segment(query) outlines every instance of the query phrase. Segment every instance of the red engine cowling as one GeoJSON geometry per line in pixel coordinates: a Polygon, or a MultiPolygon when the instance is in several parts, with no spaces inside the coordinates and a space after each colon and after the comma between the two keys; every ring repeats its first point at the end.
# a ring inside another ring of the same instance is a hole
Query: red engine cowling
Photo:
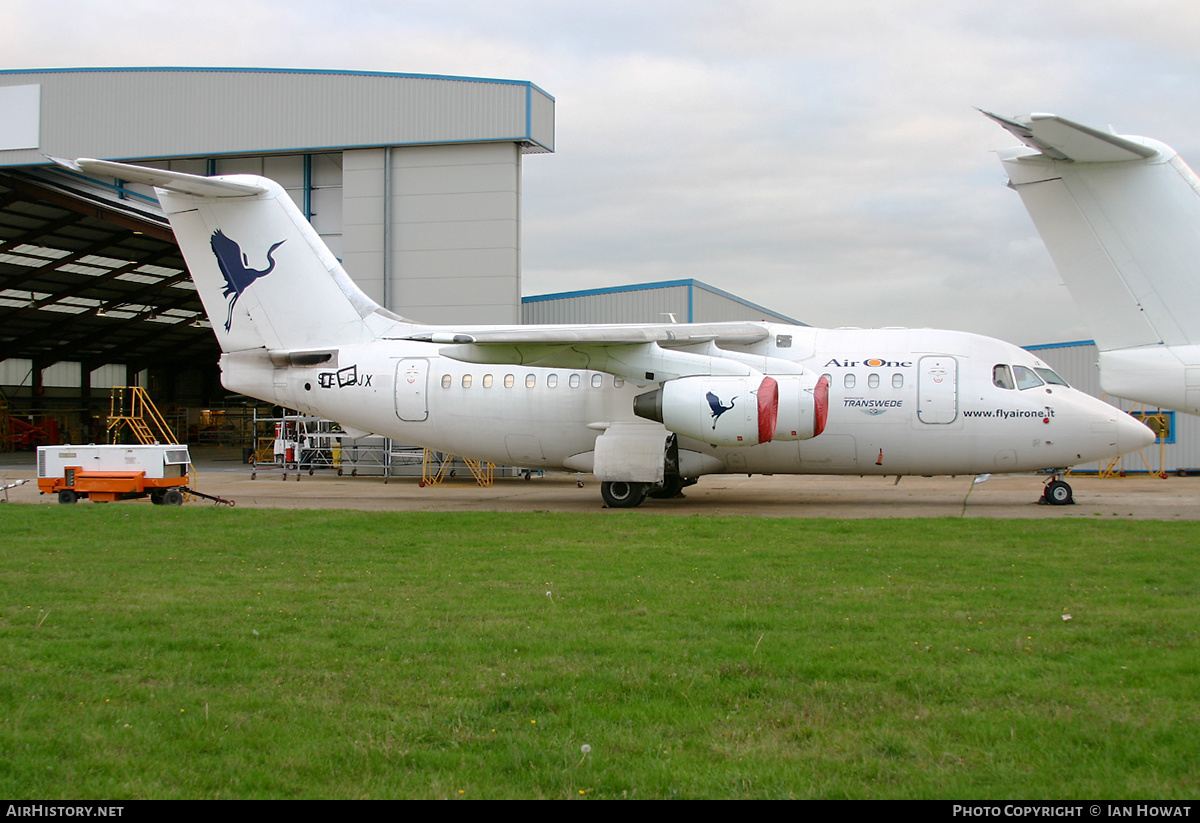
{"type": "Polygon", "coordinates": [[[745,376],[693,376],[668,381],[661,389],[638,396],[635,400],[634,411],[638,416],[661,422],[672,432],[716,445],[733,446],[749,446],[770,441],[775,434],[779,405],[778,384],[774,378],[757,375],[745,376]]]}

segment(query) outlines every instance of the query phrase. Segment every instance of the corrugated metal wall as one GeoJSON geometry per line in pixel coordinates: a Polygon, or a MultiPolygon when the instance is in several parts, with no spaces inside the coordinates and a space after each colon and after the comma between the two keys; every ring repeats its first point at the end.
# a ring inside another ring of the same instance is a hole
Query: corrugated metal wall
{"type": "Polygon", "coordinates": [[[522,303],[522,315],[524,323],[670,323],[672,314],[676,322],[712,322],[750,320],[762,320],[800,324],[795,320],[695,280],[680,280],[639,285],[526,297],[522,303]]]}
{"type": "Polygon", "coordinates": [[[337,147],[500,141],[529,141],[548,151],[553,151],[554,99],[529,82],[396,74],[283,70],[155,69],[0,71],[0,85],[40,88],[40,147],[0,151],[0,165],[44,164],[44,154],[73,158],[83,156],[118,160],[226,154],[324,150],[337,147]]]}
{"type": "Polygon", "coordinates": [[[540,297],[525,298],[522,308],[524,323],[657,323],[670,322],[669,313],[674,313],[677,322],[688,322],[688,287],[683,285],[672,286],[601,290],[540,297]]]}

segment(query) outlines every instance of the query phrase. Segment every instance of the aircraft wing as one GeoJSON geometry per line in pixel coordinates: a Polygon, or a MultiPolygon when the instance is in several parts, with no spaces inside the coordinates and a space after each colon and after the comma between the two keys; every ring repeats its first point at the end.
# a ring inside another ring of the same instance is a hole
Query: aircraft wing
{"type": "Polygon", "coordinates": [[[1121,136],[1086,126],[1053,114],[1035,113],[1012,119],[981,110],[980,112],[1010,132],[1024,144],[1052,160],[1084,162],[1116,162],[1154,157],[1159,151],[1136,138],[1121,136]]]}
{"type": "Polygon", "coordinates": [[[603,371],[634,382],[661,382],[687,375],[745,375],[753,371],[742,356],[716,348],[721,345],[750,344],[764,339],[771,333],[764,324],[736,323],[699,324],[540,326],[492,327],[473,329],[425,329],[403,338],[446,344],[440,352],[447,357],[469,363],[525,365],[546,368],[583,369],[603,371]]]}
{"type": "Polygon", "coordinates": [[[725,323],[652,324],[646,325],[619,324],[607,325],[556,325],[444,329],[425,329],[403,338],[438,343],[488,345],[606,345],[635,344],[656,342],[669,347],[685,346],[708,342],[732,344],[749,344],[765,339],[769,333],[765,326],[755,323],[725,323]]]}

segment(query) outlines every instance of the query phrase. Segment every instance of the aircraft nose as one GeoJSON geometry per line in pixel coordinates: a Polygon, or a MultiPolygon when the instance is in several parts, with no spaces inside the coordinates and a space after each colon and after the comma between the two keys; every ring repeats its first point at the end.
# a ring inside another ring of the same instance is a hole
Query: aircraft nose
{"type": "Polygon", "coordinates": [[[1123,454],[1144,448],[1154,443],[1157,435],[1143,422],[1127,414],[1120,414],[1117,420],[1118,431],[1117,436],[1117,446],[1123,454]]]}

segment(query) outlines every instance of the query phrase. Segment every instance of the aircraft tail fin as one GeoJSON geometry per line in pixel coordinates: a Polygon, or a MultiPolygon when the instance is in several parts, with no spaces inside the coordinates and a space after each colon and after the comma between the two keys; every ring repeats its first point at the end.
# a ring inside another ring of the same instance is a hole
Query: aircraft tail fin
{"type": "Polygon", "coordinates": [[[1045,243],[1072,297],[1088,317],[1100,351],[1151,345],[1200,343],[1200,289],[1196,288],[1196,267],[1200,257],[1200,180],[1169,146],[1146,138],[1112,134],[1050,114],[1033,114],[1012,119],[982,112],[1016,136],[1025,146],[999,152],[1000,159],[1045,243]]]}
{"type": "Polygon", "coordinates": [[[75,164],[88,175],[108,176],[155,186],[223,352],[257,349],[295,350],[365,342],[406,321],[385,310],[359,290],[281,186],[265,178],[248,175],[206,177],[82,158],[75,164]]]}

